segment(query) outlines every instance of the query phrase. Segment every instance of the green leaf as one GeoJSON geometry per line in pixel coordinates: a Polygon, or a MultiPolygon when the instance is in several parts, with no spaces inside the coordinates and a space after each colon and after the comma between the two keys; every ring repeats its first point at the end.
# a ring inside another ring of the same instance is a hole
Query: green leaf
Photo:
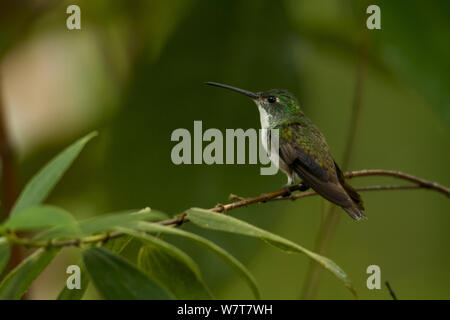
{"type": "Polygon", "coordinates": [[[84,262],[94,284],[101,294],[107,299],[117,300],[144,299],[170,299],[167,293],[143,273],[127,261],[121,257],[101,248],[92,248],[83,252],[83,256],[84,262]]]}
{"type": "Polygon", "coordinates": [[[13,216],[9,217],[3,226],[4,228],[15,231],[18,230],[36,230],[54,227],[61,227],[74,228],[76,222],[70,213],[60,208],[47,205],[40,205],[42,206],[30,207],[18,212],[13,216]]]}
{"type": "Polygon", "coordinates": [[[77,222],[75,220],[73,224],[62,225],[51,228],[42,232],[41,232],[34,237],[33,240],[46,240],[51,239],[53,240],[60,239],[77,238],[82,236],[81,231],[77,222]]]}
{"type": "Polygon", "coordinates": [[[114,253],[119,254],[120,254],[131,241],[134,237],[127,235],[125,235],[120,237],[108,240],[102,247],[114,253]]]}
{"type": "Polygon", "coordinates": [[[0,284],[0,300],[7,300],[20,299],[22,296],[28,289],[31,284],[44,270],[56,256],[60,250],[60,248],[54,248],[48,249],[40,248],[27,258],[6,276],[0,284]]]}
{"type": "Polygon", "coordinates": [[[172,245],[155,237],[122,228],[118,230],[143,240],[147,244],[140,249],[138,257],[138,267],[142,270],[147,273],[149,277],[171,292],[175,299],[211,299],[212,297],[201,276],[198,266],[189,256],[179,249],[172,245]]]}
{"type": "Polygon", "coordinates": [[[146,208],[138,211],[134,210],[129,210],[116,213],[107,214],[79,221],[76,225],[58,226],[37,235],[34,239],[39,240],[62,238],[72,238],[76,237],[87,236],[98,233],[110,231],[114,230],[115,227],[124,226],[128,226],[132,222],[143,220],[148,221],[158,221],[163,219],[167,219],[167,215],[161,212],[146,208]]]}
{"type": "MultiPolygon", "coordinates": [[[[85,266],[84,265],[83,261],[79,261],[77,264],[80,268],[81,280],[80,289],[68,289],[65,283],[63,288],[58,295],[57,300],[81,300],[89,285],[90,281],[90,277],[85,266]]],[[[114,253],[118,254],[123,251],[126,246],[127,246],[133,237],[127,235],[121,237],[109,240],[103,247],[109,250],[114,253]]]]}
{"type": "Polygon", "coordinates": [[[83,235],[91,235],[100,232],[111,231],[117,227],[126,227],[130,225],[130,223],[143,220],[156,221],[167,218],[167,215],[158,211],[152,210],[150,208],[146,208],[139,211],[128,211],[117,213],[102,215],[79,222],[80,229],[83,235]]]}
{"type": "Polygon", "coordinates": [[[356,293],[347,275],[336,263],[329,259],[320,255],[310,251],[297,244],[272,233],[256,227],[248,223],[229,216],[198,208],[193,208],[188,211],[188,218],[195,224],[204,228],[228,232],[254,237],[258,237],[274,246],[291,253],[303,253],[321,265],[328,270],[344,283],[344,284],[356,297],[356,293]]]}
{"type": "Polygon", "coordinates": [[[25,209],[42,203],[49,194],[65,172],[69,167],[81,151],[87,142],[98,134],[96,132],[92,132],[69,146],[54,158],[46,165],[28,182],[15,204],[11,212],[11,216],[12,216],[25,209]]]}
{"type": "Polygon", "coordinates": [[[10,245],[8,241],[5,237],[0,237],[0,276],[7,265],[10,257],[11,251],[10,245]]]}
{"type": "Polygon", "coordinates": [[[143,231],[155,233],[161,232],[163,233],[181,236],[187,238],[196,242],[202,245],[210,250],[214,253],[226,263],[232,267],[246,282],[252,291],[256,299],[260,299],[260,295],[258,287],[254,278],[244,265],[226,251],[209,240],[189,232],[182,230],[165,226],[160,225],[153,223],[143,222],[139,222],[135,224],[137,228],[143,231]]]}
{"type": "Polygon", "coordinates": [[[90,276],[81,260],[77,265],[80,266],[80,289],[69,289],[66,284],[67,283],[64,283],[64,287],[60,292],[57,297],[57,300],[81,300],[83,296],[86,291],[90,281],[90,276]]]}

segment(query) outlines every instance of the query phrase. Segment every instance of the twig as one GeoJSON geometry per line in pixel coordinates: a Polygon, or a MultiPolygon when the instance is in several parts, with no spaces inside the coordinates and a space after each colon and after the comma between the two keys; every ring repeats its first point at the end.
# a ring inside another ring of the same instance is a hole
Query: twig
{"type": "MultiPolygon", "coordinates": [[[[380,186],[379,185],[355,188],[360,192],[370,191],[395,190],[427,189],[436,191],[444,194],[450,197],[450,189],[436,183],[415,177],[398,171],[382,170],[362,170],[344,173],[349,178],[376,175],[388,175],[396,178],[410,181],[416,183],[416,185],[393,186],[392,185],[380,186]]],[[[288,194],[302,188],[301,184],[289,188],[291,190],[282,189],[255,197],[247,198],[226,204],[219,204],[209,210],[219,213],[224,213],[253,204],[284,200],[293,200],[318,195],[313,191],[304,192],[297,194],[288,194]]],[[[79,246],[81,245],[107,241],[125,235],[121,232],[111,232],[80,238],[58,241],[35,240],[17,237],[14,233],[3,232],[3,235],[7,237],[12,242],[27,247],[56,247],[79,246]]],[[[156,224],[167,226],[177,227],[189,221],[188,215],[184,212],[179,215],[172,218],[156,222],[156,224]]]]}
{"type": "Polygon", "coordinates": [[[393,300],[398,300],[398,299],[395,294],[388,281],[386,281],[385,284],[388,289],[389,292],[393,300]]]}
{"type": "MultiPolygon", "coordinates": [[[[375,186],[359,187],[358,187],[354,189],[361,192],[372,191],[397,190],[402,190],[421,189],[422,187],[418,185],[407,186],[387,185],[386,186],[382,185],[373,185],[375,186]]],[[[307,191],[309,192],[305,192],[297,194],[292,195],[286,198],[280,198],[271,199],[275,201],[278,200],[285,200],[287,199],[294,200],[311,196],[319,195],[314,191],[307,191]]]]}
{"type": "Polygon", "coordinates": [[[343,175],[347,178],[352,178],[366,176],[374,176],[372,175],[381,176],[389,176],[403,179],[417,184],[423,188],[428,188],[433,189],[442,193],[448,196],[450,195],[449,188],[447,188],[434,182],[426,180],[398,171],[389,170],[373,169],[368,170],[363,170],[347,172],[343,175]]]}

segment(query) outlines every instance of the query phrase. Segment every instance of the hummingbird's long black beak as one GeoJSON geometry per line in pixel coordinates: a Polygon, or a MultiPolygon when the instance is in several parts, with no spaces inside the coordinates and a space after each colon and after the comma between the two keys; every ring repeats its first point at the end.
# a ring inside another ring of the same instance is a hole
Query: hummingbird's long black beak
{"type": "Polygon", "coordinates": [[[205,82],[206,85],[209,85],[223,88],[231,90],[237,92],[241,93],[253,99],[258,99],[259,97],[257,94],[249,91],[234,87],[224,84],[213,82],[205,82]]]}

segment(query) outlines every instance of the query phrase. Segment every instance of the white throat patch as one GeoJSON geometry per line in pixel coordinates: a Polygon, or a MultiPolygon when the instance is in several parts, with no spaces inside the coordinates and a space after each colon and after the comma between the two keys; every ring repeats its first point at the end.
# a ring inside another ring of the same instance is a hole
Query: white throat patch
{"type": "Polygon", "coordinates": [[[261,127],[264,129],[268,129],[269,127],[269,120],[271,116],[266,112],[266,110],[260,106],[258,106],[258,107],[260,114],[261,127]]]}

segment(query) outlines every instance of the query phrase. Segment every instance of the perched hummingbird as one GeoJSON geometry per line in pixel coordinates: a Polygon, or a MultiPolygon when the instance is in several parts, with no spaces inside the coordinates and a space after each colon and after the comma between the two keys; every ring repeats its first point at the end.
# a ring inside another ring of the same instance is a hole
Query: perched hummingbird
{"type": "MultiPolygon", "coordinates": [[[[364,207],[360,195],[345,180],[343,174],[330,153],[329,148],[323,135],[311,121],[304,114],[296,98],[286,90],[274,89],[255,93],[227,85],[213,82],[205,82],[209,85],[229,89],[243,94],[251,98],[256,104],[260,113],[261,125],[263,129],[279,129],[279,168],[287,175],[288,181],[286,187],[293,185],[296,178],[301,179],[305,191],[310,187],[327,200],[342,207],[351,217],[357,220],[367,217],[363,214],[364,207]]],[[[262,143],[266,151],[270,154],[268,143],[270,139],[270,130],[266,130],[267,135],[262,138],[262,143]]]]}

